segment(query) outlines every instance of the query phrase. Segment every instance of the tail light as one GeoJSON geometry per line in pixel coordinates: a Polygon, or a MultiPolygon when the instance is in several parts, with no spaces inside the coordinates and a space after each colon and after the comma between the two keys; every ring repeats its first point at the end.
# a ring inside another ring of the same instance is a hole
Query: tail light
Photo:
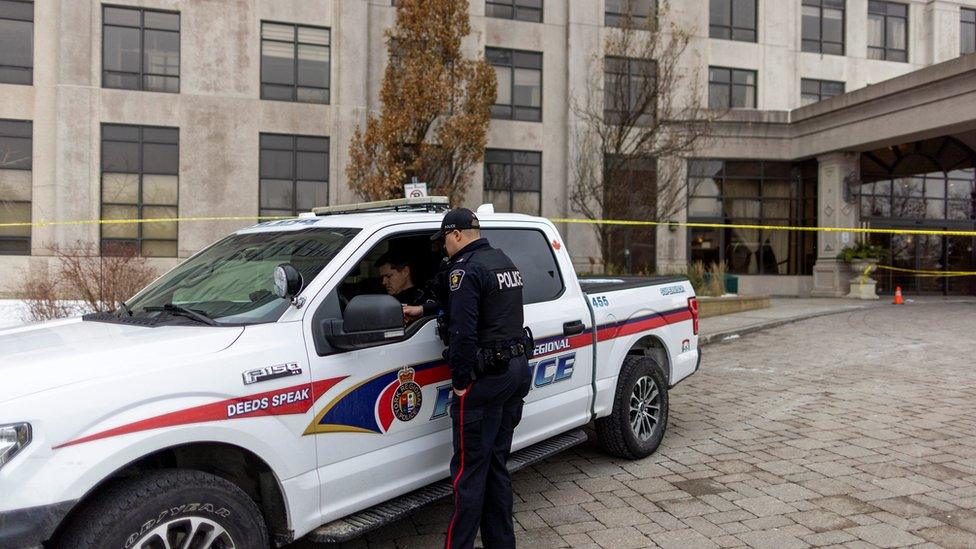
{"type": "Polygon", "coordinates": [[[693,325],[693,332],[696,336],[699,332],[699,308],[696,296],[688,298],[688,307],[692,317],[693,325]]]}

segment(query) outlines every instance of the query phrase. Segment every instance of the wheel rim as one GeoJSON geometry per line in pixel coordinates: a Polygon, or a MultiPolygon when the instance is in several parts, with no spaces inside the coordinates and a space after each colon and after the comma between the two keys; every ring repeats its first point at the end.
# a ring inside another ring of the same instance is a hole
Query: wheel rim
{"type": "Polygon", "coordinates": [[[660,396],[656,382],[649,376],[643,376],[636,381],[630,399],[629,418],[633,433],[640,441],[645,441],[651,438],[654,433],[659,422],[660,414],[660,396]]]}
{"type": "Polygon", "coordinates": [[[217,522],[201,517],[183,517],[160,524],[137,540],[131,547],[139,549],[234,549],[236,546],[230,534],[217,522]]]}

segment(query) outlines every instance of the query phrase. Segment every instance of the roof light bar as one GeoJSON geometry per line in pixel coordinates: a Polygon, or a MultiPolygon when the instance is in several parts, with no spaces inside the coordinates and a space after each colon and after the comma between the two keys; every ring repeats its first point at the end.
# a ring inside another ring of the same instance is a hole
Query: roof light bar
{"type": "Polygon", "coordinates": [[[318,216],[358,213],[381,212],[442,212],[449,209],[449,198],[445,196],[430,196],[424,197],[405,198],[388,200],[312,208],[312,212],[318,216]]]}

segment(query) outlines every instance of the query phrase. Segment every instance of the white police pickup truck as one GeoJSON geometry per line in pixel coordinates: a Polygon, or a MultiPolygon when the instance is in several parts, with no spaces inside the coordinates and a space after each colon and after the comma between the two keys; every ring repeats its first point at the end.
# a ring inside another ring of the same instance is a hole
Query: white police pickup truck
{"type": "MultiPolygon", "coordinates": [[[[318,210],[295,219],[261,223],[241,230],[194,255],[144,289],[117,312],[22,326],[0,332],[0,547],[139,548],[185,547],[254,548],[282,545],[305,535],[318,542],[347,540],[450,493],[448,466],[451,453],[449,372],[433,317],[403,324],[399,303],[384,293],[374,261],[391,247],[409,253],[418,285],[435,271],[440,259],[428,238],[438,227],[447,201],[432,197],[318,210]]],[[[578,281],[560,234],[546,218],[493,213],[488,205],[479,209],[483,235],[512,258],[524,278],[525,318],[536,337],[531,390],[514,440],[513,470],[586,440],[581,428],[594,420],[599,443],[611,454],[631,458],[646,457],[658,447],[667,426],[669,389],[699,368],[697,303],[690,283],[682,277],[578,281]]]]}

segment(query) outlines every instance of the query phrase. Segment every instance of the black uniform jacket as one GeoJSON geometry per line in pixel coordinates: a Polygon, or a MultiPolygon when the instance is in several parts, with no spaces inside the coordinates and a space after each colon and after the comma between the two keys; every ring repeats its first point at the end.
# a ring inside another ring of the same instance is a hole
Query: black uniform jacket
{"type": "Polygon", "coordinates": [[[521,273],[504,252],[491,247],[484,238],[471,242],[451,257],[447,270],[448,300],[446,313],[449,338],[447,358],[451,369],[453,387],[460,390],[467,387],[474,378],[474,371],[480,348],[492,348],[517,342],[523,337],[523,284],[521,273]]]}

